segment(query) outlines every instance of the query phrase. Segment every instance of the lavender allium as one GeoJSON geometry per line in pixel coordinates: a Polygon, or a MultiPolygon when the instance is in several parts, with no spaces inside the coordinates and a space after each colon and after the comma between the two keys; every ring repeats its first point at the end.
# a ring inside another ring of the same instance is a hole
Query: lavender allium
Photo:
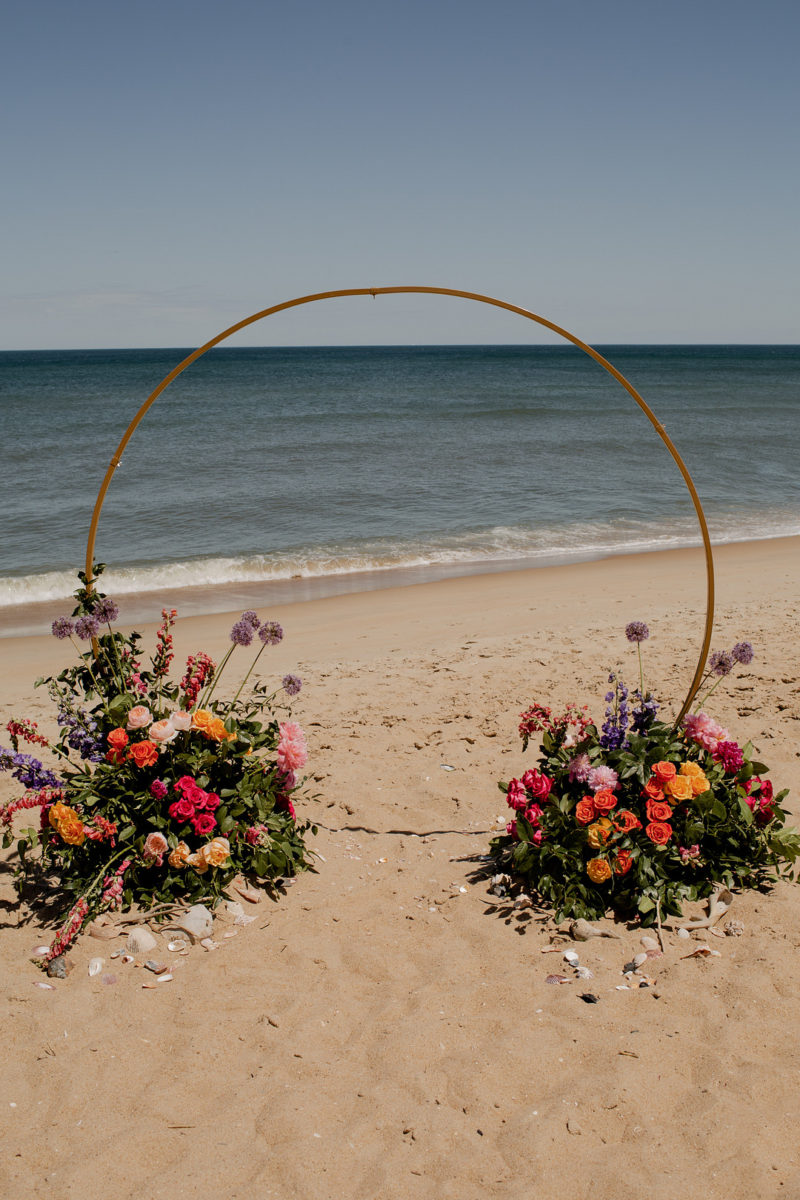
{"type": "Polygon", "coordinates": [[[282,685],[287,695],[294,696],[298,694],[302,687],[302,681],[298,676],[291,674],[286,674],[282,680],[282,685]]]}
{"type": "Polygon", "coordinates": [[[52,623],[51,630],[54,637],[60,640],[70,637],[74,631],[75,627],[73,623],[68,617],[63,616],[55,619],[52,623]]]}
{"type": "Polygon", "coordinates": [[[649,637],[649,629],[645,622],[637,621],[632,621],[626,627],[625,632],[627,640],[632,643],[640,643],[649,637]]]}
{"type": "Polygon", "coordinates": [[[728,675],[734,667],[735,660],[732,654],[728,651],[715,651],[710,655],[709,662],[710,672],[721,677],[728,675]]]}
{"type": "Polygon", "coordinates": [[[246,610],[241,615],[240,620],[251,626],[254,631],[259,629],[261,622],[256,612],[252,610],[246,610]]]}
{"type": "Polygon", "coordinates": [[[93,608],[93,615],[102,623],[106,623],[110,624],[118,619],[119,613],[119,608],[115,601],[109,597],[103,597],[96,602],[93,608]]]}
{"type": "Polygon", "coordinates": [[[90,640],[98,635],[100,624],[96,617],[92,615],[85,615],[78,618],[75,623],[75,632],[81,640],[90,640]]]}
{"type": "Polygon", "coordinates": [[[731,655],[735,661],[743,665],[747,665],[752,662],[754,655],[753,647],[749,642],[743,641],[735,644],[731,652],[731,655]]]}
{"type": "Polygon", "coordinates": [[[253,637],[253,627],[246,621],[241,619],[233,625],[230,634],[230,639],[235,645],[244,646],[248,646],[252,643],[253,637]]]}
{"type": "Polygon", "coordinates": [[[279,623],[275,621],[265,621],[262,625],[258,632],[258,636],[265,645],[276,645],[281,641],[284,635],[283,629],[279,623]]]}

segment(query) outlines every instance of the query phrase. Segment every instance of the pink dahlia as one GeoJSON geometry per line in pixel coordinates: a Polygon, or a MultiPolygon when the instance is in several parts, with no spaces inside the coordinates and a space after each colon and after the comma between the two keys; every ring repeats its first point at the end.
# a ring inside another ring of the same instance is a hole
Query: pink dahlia
{"type": "Polygon", "coordinates": [[[592,791],[597,792],[603,789],[615,790],[619,782],[619,778],[617,772],[606,766],[601,765],[593,768],[588,772],[587,781],[589,786],[592,791]]]}
{"type": "Polygon", "coordinates": [[[307,747],[304,735],[300,725],[295,722],[279,723],[279,741],[276,755],[278,768],[283,772],[299,770],[304,766],[307,760],[307,747]]]}
{"type": "Polygon", "coordinates": [[[569,778],[570,782],[586,782],[591,770],[591,762],[587,753],[581,753],[574,757],[569,764],[569,778]]]}

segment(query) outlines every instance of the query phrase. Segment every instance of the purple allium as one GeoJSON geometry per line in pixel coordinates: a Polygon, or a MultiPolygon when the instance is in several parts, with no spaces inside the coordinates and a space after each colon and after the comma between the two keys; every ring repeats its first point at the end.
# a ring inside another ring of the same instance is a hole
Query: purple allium
{"type": "Polygon", "coordinates": [[[275,621],[265,621],[262,625],[258,632],[260,640],[267,645],[276,645],[281,641],[284,635],[283,629],[279,623],[275,621]]]}
{"type": "Polygon", "coordinates": [[[261,622],[256,612],[252,610],[246,610],[241,615],[240,621],[247,623],[255,632],[260,626],[261,622]]]}
{"type": "Polygon", "coordinates": [[[244,646],[248,646],[252,643],[253,637],[253,628],[245,619],[241,619],[233,625],[230,634],[230,639],[235,645],[244,646]]]}
{"type": "Polygon", "coordinates": [[[115,601],[109,597],[103,597],[96,602],[93,608],[93,615],[102,623],[111,623],[117,620],[119,613],[119,608],[115,601]]]}
{"type": "Polygon", "coordinates": [[[570,782],[586,782],[591,768],[591,762],[587,753],[581,753],[574,757],[569,764],[569,778],[570,782]]]}
{"type": "Polygon", "coordinates": [[[298,676],[291,674],[286,674],[282,680],[282,685],[286,693],[290,696],[294,696],[298,694],[302,687],[302,681],[298,676]]]}
{"type": "Polygon", "coordinates": [[[54,637],[60,640],[66,639],[73,634],[75,627],[73,623],[68,617],[63,616],[55,619],[52,623],[51,630],[54,637]]]}
{"type": "Polygon", "coordinates": [[[753,647],[749,642],[743,641],[735,644],[731,652],[733,659],[740,664],[747,665],[752,662],[754,655],[753,647]]]}
{"type": "Polygon", "coordinates": [[[644,622],[638,621],[632,621],[626,627],[625,632],[627,640],[632,643],[640,643],[649,637],[649,628],[644,622]]]}
{"type": "Polygon", "coordinates": [[[85,615],[78,618],[75,623],[75,631],[78,637],[82,640],[90,640],[98,635],[100,624],[97,618],[93,615],[85,615]]]}
{"type": "Polygon", "coordinates": [[[149,790],[154,799],[160,800],[164,799],[168,793],[168,786],[163,781],[156,779],[151,784],[149,790]]]}
{"type": "Polygon", "coordinates": [[[730,651],[715,651],[710,655],[709,662],[709,666],[712,673],[721,677],[729,674],[733,668],[735,660],[730,651]]]}

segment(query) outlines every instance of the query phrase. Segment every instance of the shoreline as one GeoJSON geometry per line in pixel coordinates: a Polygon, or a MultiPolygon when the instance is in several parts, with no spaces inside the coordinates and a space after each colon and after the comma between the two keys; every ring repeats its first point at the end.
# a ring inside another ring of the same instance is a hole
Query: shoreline
{"type": "MultiPolygon", "coordinates": [[[[182,619],[220,616],[248,608],[284,608],[332,599],[363,596],[449,582],[524,575],[529,576],[531,585],[549,578],[553,572],[578,572],[603,565],[618,570],[621,564],[654,564],[658,562],[682,562],[687,558],[697,558],[703,578],[705,574],[703,545],[698,546],[604,554],[572,561],[561,561],[555,556],[536,561],[530,559],[479,561],[468,563],[434,564],[280,580],[228,583],[125,593],[115,597],[120,605],[122,623],[148,626],[159,622],[162,607],[177,608],[182,619]]],[[[45,636],[54,618],[72,609],[71,597],[0,607],[0,640],[45,636]]],[[[783,536],[736,542],[726,542],[712,547],[715,566],[743,552],[762,562],[779,555],[800,559],[800,536],[783,536]]]]}

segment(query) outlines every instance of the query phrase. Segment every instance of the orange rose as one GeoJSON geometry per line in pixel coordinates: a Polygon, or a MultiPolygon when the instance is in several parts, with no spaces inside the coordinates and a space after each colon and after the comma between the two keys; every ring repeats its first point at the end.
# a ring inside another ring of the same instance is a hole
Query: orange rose
{"type": "Polygon", "coordinates": [[[51,826],[57,829],[61,820],[70,817],[77,817],[75,810],[70,808],[59,801],[53,804],[50,808],[48,818],[51,826]]]}
{"type": "Polygon", "coordinates": [[[613,862],[613,872],[618,875],[624,875],[630,870],[633,864],[633,860],[629,851],[623,849],[618,852],[613,862]]]}
{"type": "Polygon", "coordinates": [[[230,855],[230,843],[226,838],[220,837],[216,837],[202,847],[199,853],[204,862],[209,866],[214,867],[221,866],[230,855]]]}
{"type": "Polygon", "coordinates": [[[652,775],[657,781],[659,785],[663,787],[670,779],[674,778],[677,772],[674,764],[666,761],[662,761],[655,764],[652,768],[652,775]]]}
{"type": "Polygon", "coordinates": [[[653,821],[646,826],[645,832],[652,842],[658,845],[665,845],[672,836],[673,832],[672,828],[667,822],[653,821]]]}
{"type": "Polygon", "coordinates": [[[57,832],[65,843],[73,845],[82,845],[85,839],[85,832],[83,824],[78,815],[75,811],[67,808],[65,813],[57,823],[57,832]]]}
{"type": "Polygon", "coordinates": [[[617,798],[610,789],[606,788],[597,791],[594,795],[594,801],[595,807],[598,813],[607,814],[617,803],[617,798]]]}
{"type": "Polygon", "coordinates": [[[611,868],[605,860],[600,858],[596,858],[589,861],[587,865],[587,873],[590,879],[595,883],[601,883],[606,881],[611,878],[612,873],[611,868]]]}
{"type": "Polygon", "coordinates": [[[589,845],[593,848],[598,849],[603,847],[606,843],[612,831],[612,822],[607,818],[602,818],[596,823],[590,826],[587,832],[587,840],[589,845]]]}
{"type": "Polygon", "coordinates": [[[175,868],[181,869],[186,866],[190,853],[188,845],[181,840],[168,857],[168,861],[171,866],[175,868]]]}
{"type": "Polygon", "coordinates": [[[209,727],[217,719],[209,710],[198,710],[192,714],[191,724],[193,728],[205,733],[209,727]]]}
{"type": "Polygon", "coordinates": [[[649,821],[664,821],[668,822],[672,816],[672,810],[669,804],[665,802],[660,802],[648,801],[646,808],[647,817],[649,821]]]}
{"type": "Polygon", "coordinates": [[[158,759],[158,747],[151,741],[147,739],[140,742],[132,744],[129,748],[128,753],[128,759],[134,761],[137,766],[141,768],[154,765],[158,759]]]}
{"type": "Polygon", "coordinates": [[[619,809],[614,816],[614,825],[618,832],[627,833],[635,829],[641,828],[641,823],[634,813],[626,809],[619,809]]]}
{"type": "Polygon", "coordinates": [[[679,802],[687,800],[691,798],[693,794],[692,778],[684,775],[677,775],[666,783],[665,790],[672,799],[679,802]]]}
{"type": "Polygon", "coordinates": [[[576,806],[575,813],[576,820],[583,825],[587,825],[598,815],[594,804],[594,800],[592,796],[585,796],[580,800],[576,806]]]}
{"type": "Polygon", "coordinates": [[[646,799],[654,801],[663,801],[664,797],[664,792],[655,779],[651,779],[643,788],[643,795],[646,799]]]}
{"type": "Polygon", "coordinates": [[[191,853],[186,859],[186,865],[193,868],[198,874],[204,874],[208,869],[208,865],[205,861],[200,853],[191,853]]]}
{"type": "Polygon", "coordinates": [[[704,775],[704,771],[699,764],[692,761],[686,761],[680,765],[678,773],[685,776],[704,775]]]}
{"type": "Polygon", "coordinates": [[[107,736],[108,745],[115,751],[119,751],[123,749],[128,745],[129,739],[127,732],[121,727],[112,730],[107,736]]]}
{"type": "Polygon", "coordinates": [[[691,784],[693,796],[698,796],[709,790],[710,785],[704,773],[700,772],[699,774],[689,776],[691,784]]]}

